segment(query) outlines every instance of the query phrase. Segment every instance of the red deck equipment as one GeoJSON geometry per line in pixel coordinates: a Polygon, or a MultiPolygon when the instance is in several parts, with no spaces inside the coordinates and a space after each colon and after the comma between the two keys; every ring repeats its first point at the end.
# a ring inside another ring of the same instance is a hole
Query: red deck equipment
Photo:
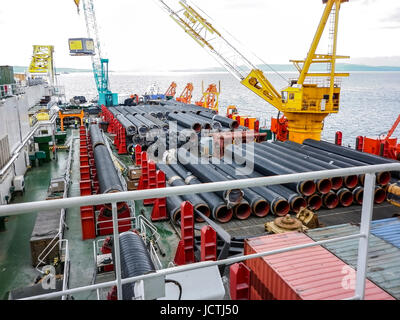
{"type": "MultiPolygon", "coordinates": [[[[156,221],[167,220],[168,218],[166,204],[166,199],[165,197],[163,198],[158,198],[155,200],[151,216],[151,221],[156,221]]],[[[166,186],[166,179],[165,174],[163,171],[159,170],[157,172],[157,188],[165,188],[166,186]]]]}
{"type": "Polygon", "coordinates": [[[215,230],[210,226],[205,226],[201,228],[201,261],[216,261],[217,259],[217,235],[215,230]]]}
{"type": "Polygon", "coordinates": [[[174,261],[175,265],[183,265],[193,263],[195,262],[194,249],[194,218],[193,207],[191,203],[186,201],[181,204],[181,239],[178,245],[174,261]]]}
{"type": "Polygon", "coordinates": [[[251,272],[249,268],[242,262],[233,264],[230,268],[230,296],[232,300],[250,300],[250,280],[251,272]]]}

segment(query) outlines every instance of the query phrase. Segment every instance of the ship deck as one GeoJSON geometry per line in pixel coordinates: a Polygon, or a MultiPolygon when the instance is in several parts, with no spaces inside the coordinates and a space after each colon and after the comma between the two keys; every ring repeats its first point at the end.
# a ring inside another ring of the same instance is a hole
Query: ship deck
{"type": "MultiPolygon", "coordinates": [[[[30,245],[29,241],[36,217],[36,213],[8,217],[6,225],[6,231],[0,233],[0,299],[8,299],[8,291],[15,289],[32,285],[39,274],[31,265],[30,245]]],[[[80,213],[79,208],[66,210],[66,228],[64,234],[64,238],[68,239],[70,250],[70,269],[69,284],[70,288],[91,284],[95,278],[95,265],[93,257],[93,240],[82,241],[80,213]]],[[[28,170],[25,177],[26,189],[24,195],[18,195],[13,199],[12,203],[35,201],[45,199],[50,179],[60,176],[64,173],[68,156],[68,152],[58,152],[58,161],[53,161],[28,170]]],[[[168,221],[154,223],[160,235],[160,245],[161,249],[157,248],[163,267],[167,267],[170,261],[173,261],[175,250],[179,241],[180,228],[173,225],[168,221]]],[[[219,225],[233,237],[251,237],[266,234],[264,224],[275,219],[271,214],[264,218],[252,217],[243,221],[235,220],[219,225]]],[[[360,223],[361,211],[361,206],[353,206],[346,208],[341,207],[331,210],[321,210],[317,212],[320,222],[325,226],[337,225],[345,223],[360,223]]],[[[79,196],[80,192],[79,185],[80,176],[79,171],[79,139],[74,139],[73,144],[73,154],[71,168],[71,182],[69,192],[70,197],[79,196]]],[[[400,208],[387,203],[374,206],[373,220],[400,215],[400,208]]],[[[149,218],[151,214],[151,207],[144,206],[140,200],[135,202],[136,215],[143,214],[149,218]]],[[[75,299],[97,299],[96,290],[73,295],[75,299]]],[[[110,280],[112,274],[97,275],[97,282],[110,280]]],[[[79,137],[78,130],[68,129],[68,136],[79,137]]],[[[120,159],[129,165],[129,156],[125,156],[120,159]]],[[[203,224],[199,224],[195,226],[198,230],[203,224]]]]}

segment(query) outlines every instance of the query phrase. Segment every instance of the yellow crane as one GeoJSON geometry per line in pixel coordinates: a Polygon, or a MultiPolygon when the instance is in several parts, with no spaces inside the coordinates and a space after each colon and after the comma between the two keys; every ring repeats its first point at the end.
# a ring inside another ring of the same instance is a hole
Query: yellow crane
{"type": "Polygon", "coordinates": [[[33,53],[31,62],[28,70],[31,75],[41,75],[46,74],[49,80],[49,84],[52,85],[54,84],[55,69],[54,66],[54,60],[53,56],[54,52],[54,46],[50,45],[33,45],[33,53]]]}
{"type": "Polygon", "coordinates": [[[188,0],[155,0],[185,32],[189,35],[245,86],[283,113],[288,120],[289,140],[300,143],[309,138],[320,140],[323,127],[323,122],[326,116],[339,111],[340,91],[340,77],[348,77],[349,73],[336,73],[336,60],[350,57],[337,55],[337,41],[339,14],[342,3],[349,0],[322,0],[325,7],[307,57],[303,60],[290,60],[299,72],[298,78],[290,81],[289,85],[280,92],[276,90],[261,70],[238,50],[222,33],[215,29],[211,23],[205,18],[206,14],[194,4],[188,0]],[[330,38],[329,51],[326,55],[316,53],[319,44],[329,19],[330,23],[329,34],[330,38]],[[327,64],[327,72],[310,72],[311,64],[327,64]]]}

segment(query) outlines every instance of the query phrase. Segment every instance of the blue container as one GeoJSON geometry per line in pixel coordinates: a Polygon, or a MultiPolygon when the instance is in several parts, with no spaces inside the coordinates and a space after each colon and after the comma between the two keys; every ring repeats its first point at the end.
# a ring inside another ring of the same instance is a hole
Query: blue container
{"type": "Polygon", "coordinates": [[[400,249],[400,218],[394,217],[396,218],[391,218],[379,220],[372,221],[371,226],[371,233],[376,236],[390,243],[400,249]]]}
{"type": "MultiPolygon", "coordinates": [[[[371,234],[369,242],[367,273],[367,278],[381,288],[397,299],[400,299],[400,249],[385,241],[371,234]]],[[[323,245],[327,249],[344,262],[355,268],[357,267],[357,262],[359,239],[352,239],[323,245]]],[[[358,233],[361,231],[358,226],[350,224],[344,224],[330,227],[308,230],[306,234],[315,241],[326,240],[358,233]]]]}

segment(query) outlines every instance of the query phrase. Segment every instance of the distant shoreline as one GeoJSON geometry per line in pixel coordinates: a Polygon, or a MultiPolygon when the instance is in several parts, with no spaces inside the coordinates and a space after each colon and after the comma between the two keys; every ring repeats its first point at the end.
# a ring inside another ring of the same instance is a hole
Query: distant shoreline
{"type": "MultiPolygon", "coordinates": [[[[400,67],[390,66],[373,66],[354,64],[337,64],[336,69],[337,72],[400,72],[400,67]]],[[[219,67],[212,67],[214,68],[192,69],[177,69],[157,71],[158,70],[129,70],[125,71],[119,70],[109,70],[113,73],[124,72],[124,73],[135,72],[141,73],[146,72],[152,73],[153,72],[177,73],[182,72],[184,73],[189,72],[199,72],[203,73],[212,72],[226,72],[225,68],[219,67]]],[[[283,72],[293,72],[298,73],[297,69],[291,64],[273,64],[268,66],[264,65],[257,66],[261,69],[266,72],[272,71],[283,72]]],[[[66,74],[69,73],[88,73],[92,72],[92,69],[58,68],[56,68],[56,73],[66,74]]],[[[25,73],[28,68],[21,66],[13,66],[14,73],[25,73]]],[[[326,72],[326,68],[319,66],[313,66],[309,71],[319,72],[326,72]]]]}

